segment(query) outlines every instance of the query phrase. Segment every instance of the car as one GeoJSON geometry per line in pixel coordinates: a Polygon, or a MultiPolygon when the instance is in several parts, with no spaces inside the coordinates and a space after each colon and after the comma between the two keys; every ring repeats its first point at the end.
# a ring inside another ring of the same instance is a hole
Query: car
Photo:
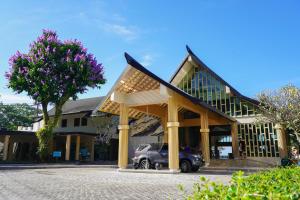
{"type": "MultiPolygon", "coordinates": [[[[155,168],[158,169],[162,167],[160,166],[168,166],[168,144],[164,143],[165,144],[145,144],[139,145],[135,152],[134,158],[132,158],[133,163],[133,167],[136,169],[151,169],[155,168]]],[[[179,154],[179,161],[181,172],[187,173],[192,171],[194,172],[198,171],[199,167],[204,165],[204,161],[202,157],[199,153],[194,153],[188,148],[184,148],[186,149],[180,149],[179,154]]]]}

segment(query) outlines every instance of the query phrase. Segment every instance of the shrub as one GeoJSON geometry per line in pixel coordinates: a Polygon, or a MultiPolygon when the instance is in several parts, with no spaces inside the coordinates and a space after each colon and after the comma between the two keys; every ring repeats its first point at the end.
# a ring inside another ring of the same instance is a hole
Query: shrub
{"type": "Polygon", "coordinates": [[[201,177],[199,182],[194,184],[192,193],[188,195],[181,184],[179,188],[184,194],[184,198],[187,200],[193,200],[191,199],[200,200],[204,199],[223,200],[265,200],[269,199],[276,200],[300,200],[300,167],[293,167],[291,168],[277,168],[252,174],[248,176],[244,176],[244,173],[240,171],[233,174],[232,179],[228,185],[212,182],[205,178],[201,177]]]}

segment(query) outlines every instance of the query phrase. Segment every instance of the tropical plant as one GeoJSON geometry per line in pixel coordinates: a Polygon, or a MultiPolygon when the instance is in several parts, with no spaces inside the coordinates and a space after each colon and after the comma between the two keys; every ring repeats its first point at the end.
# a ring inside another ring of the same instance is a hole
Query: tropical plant
{"type": "Polygon", "coordinates": [[[278,168],[260,172],[246,176],[241,171],[234,174],[229,184],[218,183],[210,181],[202,176],[199,182],[194,184],[193,188],[192,193],[189,194],[182,185],[179,185],[179,189],[183,192],[183,195],[186,200],[232,200],[265,200],[269,199],[276,200],[296,200],[300,199],[300,167],[295,167],[291,168],[278,168]]]}
{"type": "Polygon", "coordinates": [[[44,125],[36,134],[39,140],[39,152],[42,159],[48,156],[49,145],[53,137],[53,129],[57,124],[62,111],[62,107],[67,100],[71,99],[76,99],[78,93],[84,93],[88,87],[94,88],[98,88],[106,82],[102,74],[104,73],[102,64],[98,64],[96,59],[93,54],[87,53],[87,49],[77,40],[71,40],[63,41],[59,40],[56,32],[49,30],[43,30],[42,35],[38,39],[31,44],[28,54],[23,54],[18,51],[9,60],[10,70],[5,74],[9,82],[8,86],[18,93],[27,92],[25,93],[42,106],[44,125]],[[47,110],[49,104],[55,105],[55,113],[54,117],[50,119],[47,110]]]}
{"type": "Polygon", "coordinates": [[[17,130],[18,125],[19,126],[23,126],[27,127],[32,125],[34,118],[41,112],[38,109],[25,103],[21,104],[4,104],[0,101],[0,128],[3,128],[9,130],[17,130]]]}
{"type": "Polygon", "coordinates": [[[267,91],[263,92],[258,95],[258,99],[260,103],[259,107],[261,115],[258,119],[260,121],[268,121],[273,123],[282,125],[283,127],[292,131],[297,138],[298,142],[300,142],[300,89],[292,85],[288,85],[283,87],[278,90],[272,91],[267,91]]]}

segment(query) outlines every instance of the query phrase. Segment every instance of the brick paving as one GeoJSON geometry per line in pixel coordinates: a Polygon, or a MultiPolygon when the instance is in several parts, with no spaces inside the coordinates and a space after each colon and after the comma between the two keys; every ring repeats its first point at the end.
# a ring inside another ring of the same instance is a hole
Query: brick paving
{"type": "Polygon", "coordinates": [[[213,175],[192,173],[190,174],[153,174],[135,173],[119,172],[115,169],[83,168],[60,168],[58,169],[35,169],[13,170],[0,170],[0,200],[68,200],[111,199],[109,200],[118,199],[126,200],[143,199],[182,199],[181,193],[177,189],[177,184],[182,184],[191,189],[192,184],[198,180],[200,175],[208,178],[226,183],[230,180],[230,175],[213,175]]]}

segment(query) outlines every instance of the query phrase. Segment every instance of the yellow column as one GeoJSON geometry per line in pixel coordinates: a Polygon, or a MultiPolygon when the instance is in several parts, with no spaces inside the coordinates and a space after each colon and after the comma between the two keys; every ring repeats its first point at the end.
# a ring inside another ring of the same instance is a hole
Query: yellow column
{"type": "Polygon", "coordinates": [[[203,113],[202,113],[200,117],[201,123],[201,130],[200,128],[201,135],[201,142],[202,152],[205,163],[205,165],[209,165],[210,161],[210,153],[209,136],[209,131],[208,120],[208,116],[207,112],[203,113]]]}
{"type": "Polygon", "coordinates": [[[67,135],[66,138],[66,149],[65,156],[65,160],[68,161],[70,160],[70,154],[71,140],[71,135],[67,135]]]}
{"type": "Polygon", "coordinates": [[[232,152],[234,156],[235,159],[238,159],[239,157],[239,151],[238,136],[238,127],[237,122],[235,122],[231,124],[231,128],[232,144],[232,152]]]}
{"type": "Polygon", "coordinates": [[[168,101],[168,121],[167,125],[168,129],[168,141],[169,167],[170,171],[177,172],[179,169],[179,146],[178,129],[179,125],[178,118],[178,106],[175,98],[174,97],[170,97],[168,101]]]}
{"type": "Polygon", "coordinates": [[[164,143],[168,143],[168,134],[167,121],[167,117],[165,117],[161,119],[161,122],[164,133],[163,140],[164,143]]]}
{"type": "Polygon", "coordinates": [[[94,161],[94,137],[92,137],[91,140],[91,152],[90,161],[94,161]]]}
{"type": "Polygon", "coordinates": [[[119,141],[118,160],[118,167],[122,169],[127,168],[128,162],[128,132],[129,128],[128,121],[128,110],[129,110],[128,106],[122,103],[120,105],[120,110],[119,127],[118,125],[119,133],[119,141]]]}
{"type": "Polygon", "coordinates": [[[276,124],[275,127],[277,133],[278,141],[279,154],[281,158],[283,158],[287,157],[288,153],[287,148],[286,136],[284,127],[282,125],[278,124],[276,124]]]}
{"type": "Polygon", "coordinates": [[[77,135],[76,140],[76,151],[75,160],[78,161],[80,160],[80,135],[77,135]]]}
{"type": "Polygon", "coordinates": [[[8,154],[9,146],[9,142],[10,136],[9,135],[5,135],[4,142],[4,149],[3,156],[3,160],[8,160],[8,154]]]}

